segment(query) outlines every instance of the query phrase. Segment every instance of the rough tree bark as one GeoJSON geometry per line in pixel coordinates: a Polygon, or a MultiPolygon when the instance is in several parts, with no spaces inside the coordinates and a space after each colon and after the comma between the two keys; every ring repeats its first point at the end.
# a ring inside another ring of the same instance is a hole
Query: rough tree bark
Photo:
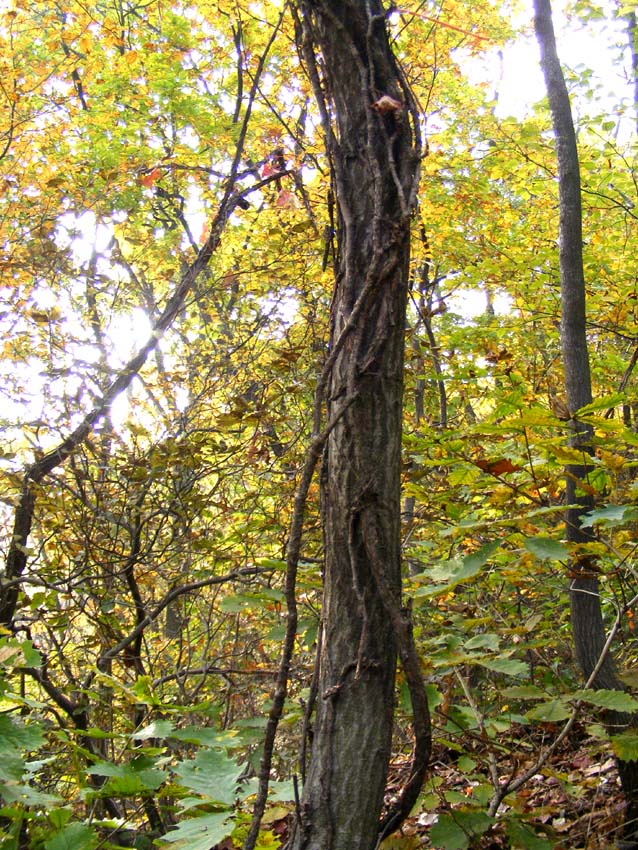
{"type": "Polygon", "coordinates": [[[410,219],[418,184],[420,152],[418,123],[414,102],[389,45],[384,11],[379,0],[302,0],[295,5],[299,44],[321,111],[337,209],[337,251],[330,345],[336,355],[327,388],[328,421],[344,398],[355,398],[329,435],[323,460],[321,483],[325,554],[323,633],[312,749],[295,832],[289,846],[298,850],[370,850],[402,820],[419,792],[429,753],[429,718],[407,611],[401,607],[400,486],[403,351],[409,265],[410,219]],[[411,688],[415,724],[415,760],[399,804],[380,822],[391,743],[397,653],[411,688]]]}
{"type": "MultiPolygon", "coordinates": [[[[582,251],[582,215],[579,159],[569,97],[557,52],[550,0],[534,0],[535,26],[554,130],[558,169],[559,205],[559,253],[561,296],[561,340],[568,410],[573,413],[593,401],[586,329],[586,296],[582,251]]],[[[618,677],[612,656],[605,650],[606,636],[601,604],[599,579],[593,557],[587,554],[571,562],[570,609],[575,653],[585,679],[595,688],[625,690],[618,677]]],[[[566,538],[571,543],[586,544],[594,540],[591,528],[581,527],[582,516],[594,508],[592,495],[581,487],[591,468],[587,461],[592,452],[592,427],[573,418],[569,420],[572,428],[571,445],[582,451],[583,463],[566,467],[566,538]]],[[[638,762],[617,761],[626,804],[624,848],[638,847],[638,762]]],[[[613,733],[635,724],[635,717],[619,712],[609,712],[606,721],[608,730],[613,733]]]]}

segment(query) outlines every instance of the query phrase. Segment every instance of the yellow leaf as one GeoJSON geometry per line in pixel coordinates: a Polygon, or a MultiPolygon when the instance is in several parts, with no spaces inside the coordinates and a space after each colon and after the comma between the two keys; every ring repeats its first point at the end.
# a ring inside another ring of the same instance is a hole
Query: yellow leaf
{"type": "Polygon", "coordinates": [[[549,453],[562,463],[571,464],[583,464],[588,458],[586,454],[581,450],[557,445],[547,446],[549,453]]]}
{"type": "Polygon", "coordinates": [[[626,462],[626,458],[624,456],[611,452],[600,449],[597,452],[598,457],[600,458],[604,466],[613,471],[616,472],[622,469],[626,462]]]}

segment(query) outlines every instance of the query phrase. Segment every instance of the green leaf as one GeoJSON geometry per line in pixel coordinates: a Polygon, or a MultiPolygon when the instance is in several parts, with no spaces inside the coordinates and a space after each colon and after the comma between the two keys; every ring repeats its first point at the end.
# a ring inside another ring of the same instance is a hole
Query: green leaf
{"type": "Polygon", "coordinates": [[[125,774],[126,769],[123,765],[118,765],[108,762],[99,762],[87,769],[87,772],[93,775],[104,776],[121,776],[125,774]]]}
{"type": "Polygon", "coordinates": [[[295,798],[295,790],[293,780],[289,780],[285,781],[275,781],[270,783],[270,791],[268,797],[269,802],[294,802],[295,798]]]}
{"type": "Polygon", "coordinates": [[[632,713],[638,711],[638,699],[623,691],[617,690],[598,690],[585,689],[577,691],[573,694],[572,699],[581,700],[592,705],[615,711],[632,713]]]}
{"type": "Polygon", "coordinates": [[[42,731],[37,724],[25,725],[9,716],[3,713],[0,717],[0,754],[4,754],[15,750],[25,750],[32,751],[38,748],[43,743],[44,739],[42,731]]]}
{"type": "Polygon", "coordinates": [[[109,796],[114,795],[126,797],[132,797],[144,794],[151,790],[155,790],[162,783],[163,777],[154,783],[149,782],[139,775],[131,773],[120,777],[111,777],[100,789],[100,796],[109,796]]]}
{"type": "Polygon", "coordinates": [[[256,607],[261,607],[259,601],[255,599],[253,595],[247,594],[235,594],[224,597],[219,605],[219,609],[225,613],[240,613],[244,611],[250,610],[256,607]]]}
{"type": "Polygon", "coordinates": [[[2,785],[2,798],[5,804],[15,803],[19,803],[25,806],[39,806],[47,809],[60,803],[60,798],[54,795],[39,791],[30,785],[17,783],[7,783],[2,785]]]}
{"type": "Polygon", "coordinates": [[[499,639],[497,635],[492,633],[480,634],[470,638],[464,645],[465,650],[479,649],[483,648],[497,651],[499,648],[499,639]]]}
{"type": "Polygon", "coordinates": [[[526,675],[529,671],[528,665],[524,662],[512,659],[502,658],[495,658],[493,659],[481,659],[477,661],[479,665],[494,672],[512,676],[519,676],[526,675]]]}
{"type": "Polygon", "coordinates": [[[542,699],[546,697],[545,692],[538,687],[533,685],[523,685],[519,686],[512,686],[505,689],[500,693],[507,699],[542,699]]]}
{"type": "Polygon", "coordinates": [[[445,583],[418,588],[414,592],[415,597],[442,595],[447,593],[461,583],[476,576],[480,571],[485,562],[470,555],[471,560],[464,559],[463,562],[453,561],[434,569],[427,574],[427,578],[436,582],[440,581],[445,583]]]}
{"type": "Polygon", "coordinates": [[[237,746],[239,738],[237,730],[231,729],[221,731],[213,727],[189,725],[181,729],[176,729],[171,732],[169,737],[189,743],[194,743],[209,747],[224,747],[237,746]]]}
{"type": "Polygon", "coordinates": [[[286,561],[281,559],[267,558],[261,558],[257,560],[257,564],[259,567],[268,568],[281,571],[285,571],[287,567],[286,561]]]}
{"type": "Polygon", "coordinates": [[[612,747],[617,757],[623,761],[633,761],[638,760],[638,732],[627,731],[611,736],[612,747]]]}
{"type": "Polygon", "coordinates": [[[493,553],[501,546],[501,540],[494,540],[485,544],[475,552],[468,555],[463,558],[463,563],[465,568],[478,570],[486,564],[493,553]]]}
{"type": "Polygon", "coordinates": [[[175,830],[168,833],[160,839],[159,846],[162,847],[169,842],[175,850],[208,850],[230,835],[234,827],[233,816],[227,812],[219,812],[204,815],[181,822],[175,830]]]}
{"type": "Polygon", "coordinates": [[[564,720],[571,715],[571,711],[561,699],[553,699],[532,708],[525,715],[526,719],[544,722],[559,722],[564,720]]]}
{"type": "Polygon", "coordinates": [[[512,850],[520,848],[523,850],[552,850],[554,843],[543,837],[537,835],[529,825],[516,819],[512,819],[507,822],[507,832],[512,850]]]}
{"type": "Polygon", "coordinates": [[[432,827],[430,831],[430,839],[434,848],[442,848],[442,850],[466,850],[469,846],[469,838],[461,827],[453,821],[450,815],[441,815],[432,827]]]}
{"type": "Polygon", "coordinates": [[[312,222],[309,220],[294,223],[291,228],[292,232],[297,233],[305,232],[307,230],[312,226],[312,222]]]}
{"type": "Polygon", "coordinates": [[[139,702],[152,706],[157,706],[161,704],[157,697],[153,694],[152,687],[152,681],[150,676],[139,676],[136,680],[132,687],[132,690],[139,702]]]}
{"type": "Polygon", "coordinates": [[[627,505],[607,505],[601,508],[596,509],[584,515],[581,521],[581,527],[592,527],[595,523],[600,523],[608,527],[612,527],[622,525],[628,522],[632,522],[638,519],[638,507],[627,505]]]}
{"type": "Polygon", "coordinates": [[[82,735],[88,737],[101,740],[108,739],[112,739],[116,737],[116,733],[109,732],[93,727],[87,729],[82,731],[82,735]]]}
{"type": "Polygon", "coordinates": [[[41,656],[39,651],[35,649],[31,641],[29,640],[25,640],[21,642],[21,646],[24,658],[24,661],[27,667],[38,668],[41,666],[41,656]]]}
{"type": "Polygon", "coordinates": [[[524,544],[525,548],[536,557],[541,560],[566,560],[569,556],[569,552],[566,546],[548,537],[542,536],[537,536],[524,539],[524,544]]]}
{"type": "Polygon", "coordinates": [[[147,740],[155,738],[165,738],[170,736],[174,728],[172,723],[167,720],[156,720],[151,723],[142,729],[136,731],[131,734],[131,738],[135,740],[147,740]]]}
{"type": "Polygon", "coordinates": [[[152,759],[143,756],[139,756],[125,764],[118,765],[108,762],[99,762],[89,768],[87,772],[93,775],[110,777],[108,781],[101,787],[100,792],[105,794],[110,793],[128,796],[155,790],[165,781],[166,777],[162,771],[154,768],[152,759]]]}
{"type": "Polygon", "coordinates": [[[564,464],[582,464],[586,456],[582,449],[577,449],[565,446],[560,444],[546,443],[545,447],[551,457],[564,464]]]}
{"type": "Polygon", "coordinates": [[[229,807],[233,805],[237,796],[238,779],[242,771],[241,767],[224,753],[216,750],[201,750],[194,759],[182,762],[176,766],[175,771],[182,785],[200,795],[206,799],[229,807]]]}
{"type": "Polygon", "coordinates": [[[4,753],[0,762],[0,782],[19,782],[25,773],[25,761],[18,752],[13,753],[4,753]]]}
{"type": "Polygon", "coordinates": [[[414,592],[415,597],[440,595],[448,592],[459,584],[477,575],[495,550],[499,548],[501,540],[493,540],[481,547],[478,551],[464,557],[462,561],[450,560],[427,572],[415,577],[416,580],[425,579],[436,582],[445,582],[441,585],[430,585],[426,587],[417,588],[414,592]]]}
{"type": "Polygon", "coordinates": [[[63,807],[58,807],[48,812],[48,818],[54,829],[59,830],[66,826],[73,815],[72,809],[63,807]]]}
{"type": "Polygon", "coordinates": [[[434,709],[444,701],[444,696],[432,682],[425,685],[428,702],[429,711],[434,711],[434,709]]]}
{"type": "Polygon", "coordinates": [[[483,835],[493,823],[493,819],[481,811],[471,810],[459,810],[448,814],[440,815],[437,821],[430,830],[430,837],[433,847],[443,850],[466,850],[469,846],[471,839],[483,835]]]}
{"type": "Polygon", "coordinates": [[[98,838],[94,830],[85,824],[79,823],[72,823],[65,827],[54,836],[45,842],[45,850],[93,850],[98,843],[98,838]]]}
{"type": "Polygon", "coordinates": [[[513,426],[517,424],[531,426],[543,425],[555,427],[555,416],[547,408],[533,407],[528,409],[522,408],[519,414],[513,422],[513,426]]]}
{"type": "MultiPolygon", "coordinates": [[[[574,418],[582,418],[594,413],[616,406],[626,400],[624,395],[620,393],[615,393],[602,397],[591,403],[581,408],[574,414],[574,418]]],[[[612,123],[612,128],[616,125],[612,123]]]]}

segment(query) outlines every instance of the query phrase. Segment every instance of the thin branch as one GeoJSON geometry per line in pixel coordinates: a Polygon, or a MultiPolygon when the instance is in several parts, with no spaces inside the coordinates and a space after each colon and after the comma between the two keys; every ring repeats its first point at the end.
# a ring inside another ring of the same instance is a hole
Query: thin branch
{"type": "MultiPolygon", "coordinates": [[[[259,61],[249,96],[233,159],[217,211],[213,219],[208,237],[192,264],[188,267],[155,323],[147,341],[127,363],[108,387],[102,397],[74,430],[53,449],[26,468],[21,491],[15,510],[13,532],[6,561],[5,575],[10,580],[21,575],[26,567],[28,552],[27,546],[34,516],[37,488],[50,472],[65,461],[89,436],[97,422],[106,416],[115,398],[128,388],[158,344],[164,334],[182,310],[187,297],[219,246],[224,229],[230,217],[243,198],[235,189],[240,162],[243,154],[252,108],[268,54],[283,20],[285,8],[281,13],[259,61]]],[[[17,585],[6,589],[0,582],[0,624],[11,627],[18,600],[17,585]]]]}
{"type": "MultiPolygon", "coordinates": [[[[536,774],[540,771],[570,732],[579,716],[582,707],[583,701],[578,699],[573,710],[559,734],[531,766],[517,778],[504,783],[493,796],[488,807],[488,815],[494,818],[501,803],[509,794],[513,793],[523,786],[536,774]]],[[[627,612],[638,604],[638,593],[631,600],[618,610],[615,621],[609,632],[606,641],[595,665],[583,688],[592,689],[599,672],[605,665],[613,642],[620,627],[622,619],[627,612]]]]}
{"type": "MultiPolygon", "coordinates": [[[[275,738],[287,694],[289,674],[297,628],[296,578],[300,556],[306,504],[315,469],[329,435],[355,400],[357,395],[345,399],[338,411],[322,431],[315,433],[306,453],[301,476],[295,495],[288,542],[286,562],[285,595],[287,611],[286,628],[275,689],[264,738],[264,750],[260,765],[258,780],[258,790],[253,808],[251,824],[242,850],[254,850],[267,800],[275,738]]],[[[320,406],[323,395],[323,385],[318,385],[316,392],[315,410],[318,397],[320,406]]]]}
{"type": "Polygon", "coordinates": [[[268,568],[250,567],[252,568],[244,568],[219,576],[211,577],[172,588],[154,608],[146,614],[126,636],[108,650],[100,655],[96,664],[96,670],[90,672],[84,680],[83,689],[87,689],[95,678],[97,671],[105,669],[107,662],[115,658],[136,640],[150,624],[156,621],[159,616],[173,601],[186,594],[202,588],[264,574],[272,571],[268,568]]]}

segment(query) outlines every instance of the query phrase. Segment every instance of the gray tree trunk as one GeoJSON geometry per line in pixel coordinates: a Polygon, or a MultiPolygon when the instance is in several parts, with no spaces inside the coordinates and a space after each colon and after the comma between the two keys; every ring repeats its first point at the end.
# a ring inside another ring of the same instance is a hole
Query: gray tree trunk
{"type": "MultiPolygon", "coordinates": [[[[579,159],[569,97],[557,52],[550,0],[534,0],[535,26],[554,130],[558,167],[560,222],[561,336],[567,404],[571,413],[593,401],[586,331],[586,296],[582,252],[582,216],[579,159]]],[[[603,658],[606,636],[601,606],[599,581],[593,557],[586,556],[572,562],[570,593],[571,622],[575,653],[585,679],[595,688],[625,690],[618,678],[612,656],[608,652],[603,658]]],[[[592,496],[579,487],[590,470],[587,460],[592,452],[592,428],[572,418],[573,434],[570,445],[582,449],[583,465],[569,465],[566,470],[566,539],[574,543],[587,543],[594,539],[590,528],[581,528],[581,518],[594,507],[592,496]]],[[[618,766],[626,802],[625,848],[636,847],[638,807],[638,762],[619,762],[618,766]]],[[[609,712],[606,720],[609,733],[618,732],[635,722],[635,718],[619,712],[609,712]]]]}
{"type": "Polygon", "coordinates": [[[319,680],[312,748],[297,826],[290,847],[300,850],[374,850],[380,837],[398,824],[421,786],[429,749],[429,723],[407,612],[401,608],[400,491],[403,350],[409,266],[410,218],[418,182],[420,152],[414,103],[389,46],[383,9],[379,0],[302,0],[296,4],[302,53],[322,114],[337,210],[337,252],[329,350],[335,358],[327,389],[328,421],[346,398],[354,399],[330,434],[322,465],[321,488],[325,552],[322,649],[319,660],[319,680]],[[397,654],[412,685],[417,757],[400,810],[380,824],[392,735],[397,654]]]}

